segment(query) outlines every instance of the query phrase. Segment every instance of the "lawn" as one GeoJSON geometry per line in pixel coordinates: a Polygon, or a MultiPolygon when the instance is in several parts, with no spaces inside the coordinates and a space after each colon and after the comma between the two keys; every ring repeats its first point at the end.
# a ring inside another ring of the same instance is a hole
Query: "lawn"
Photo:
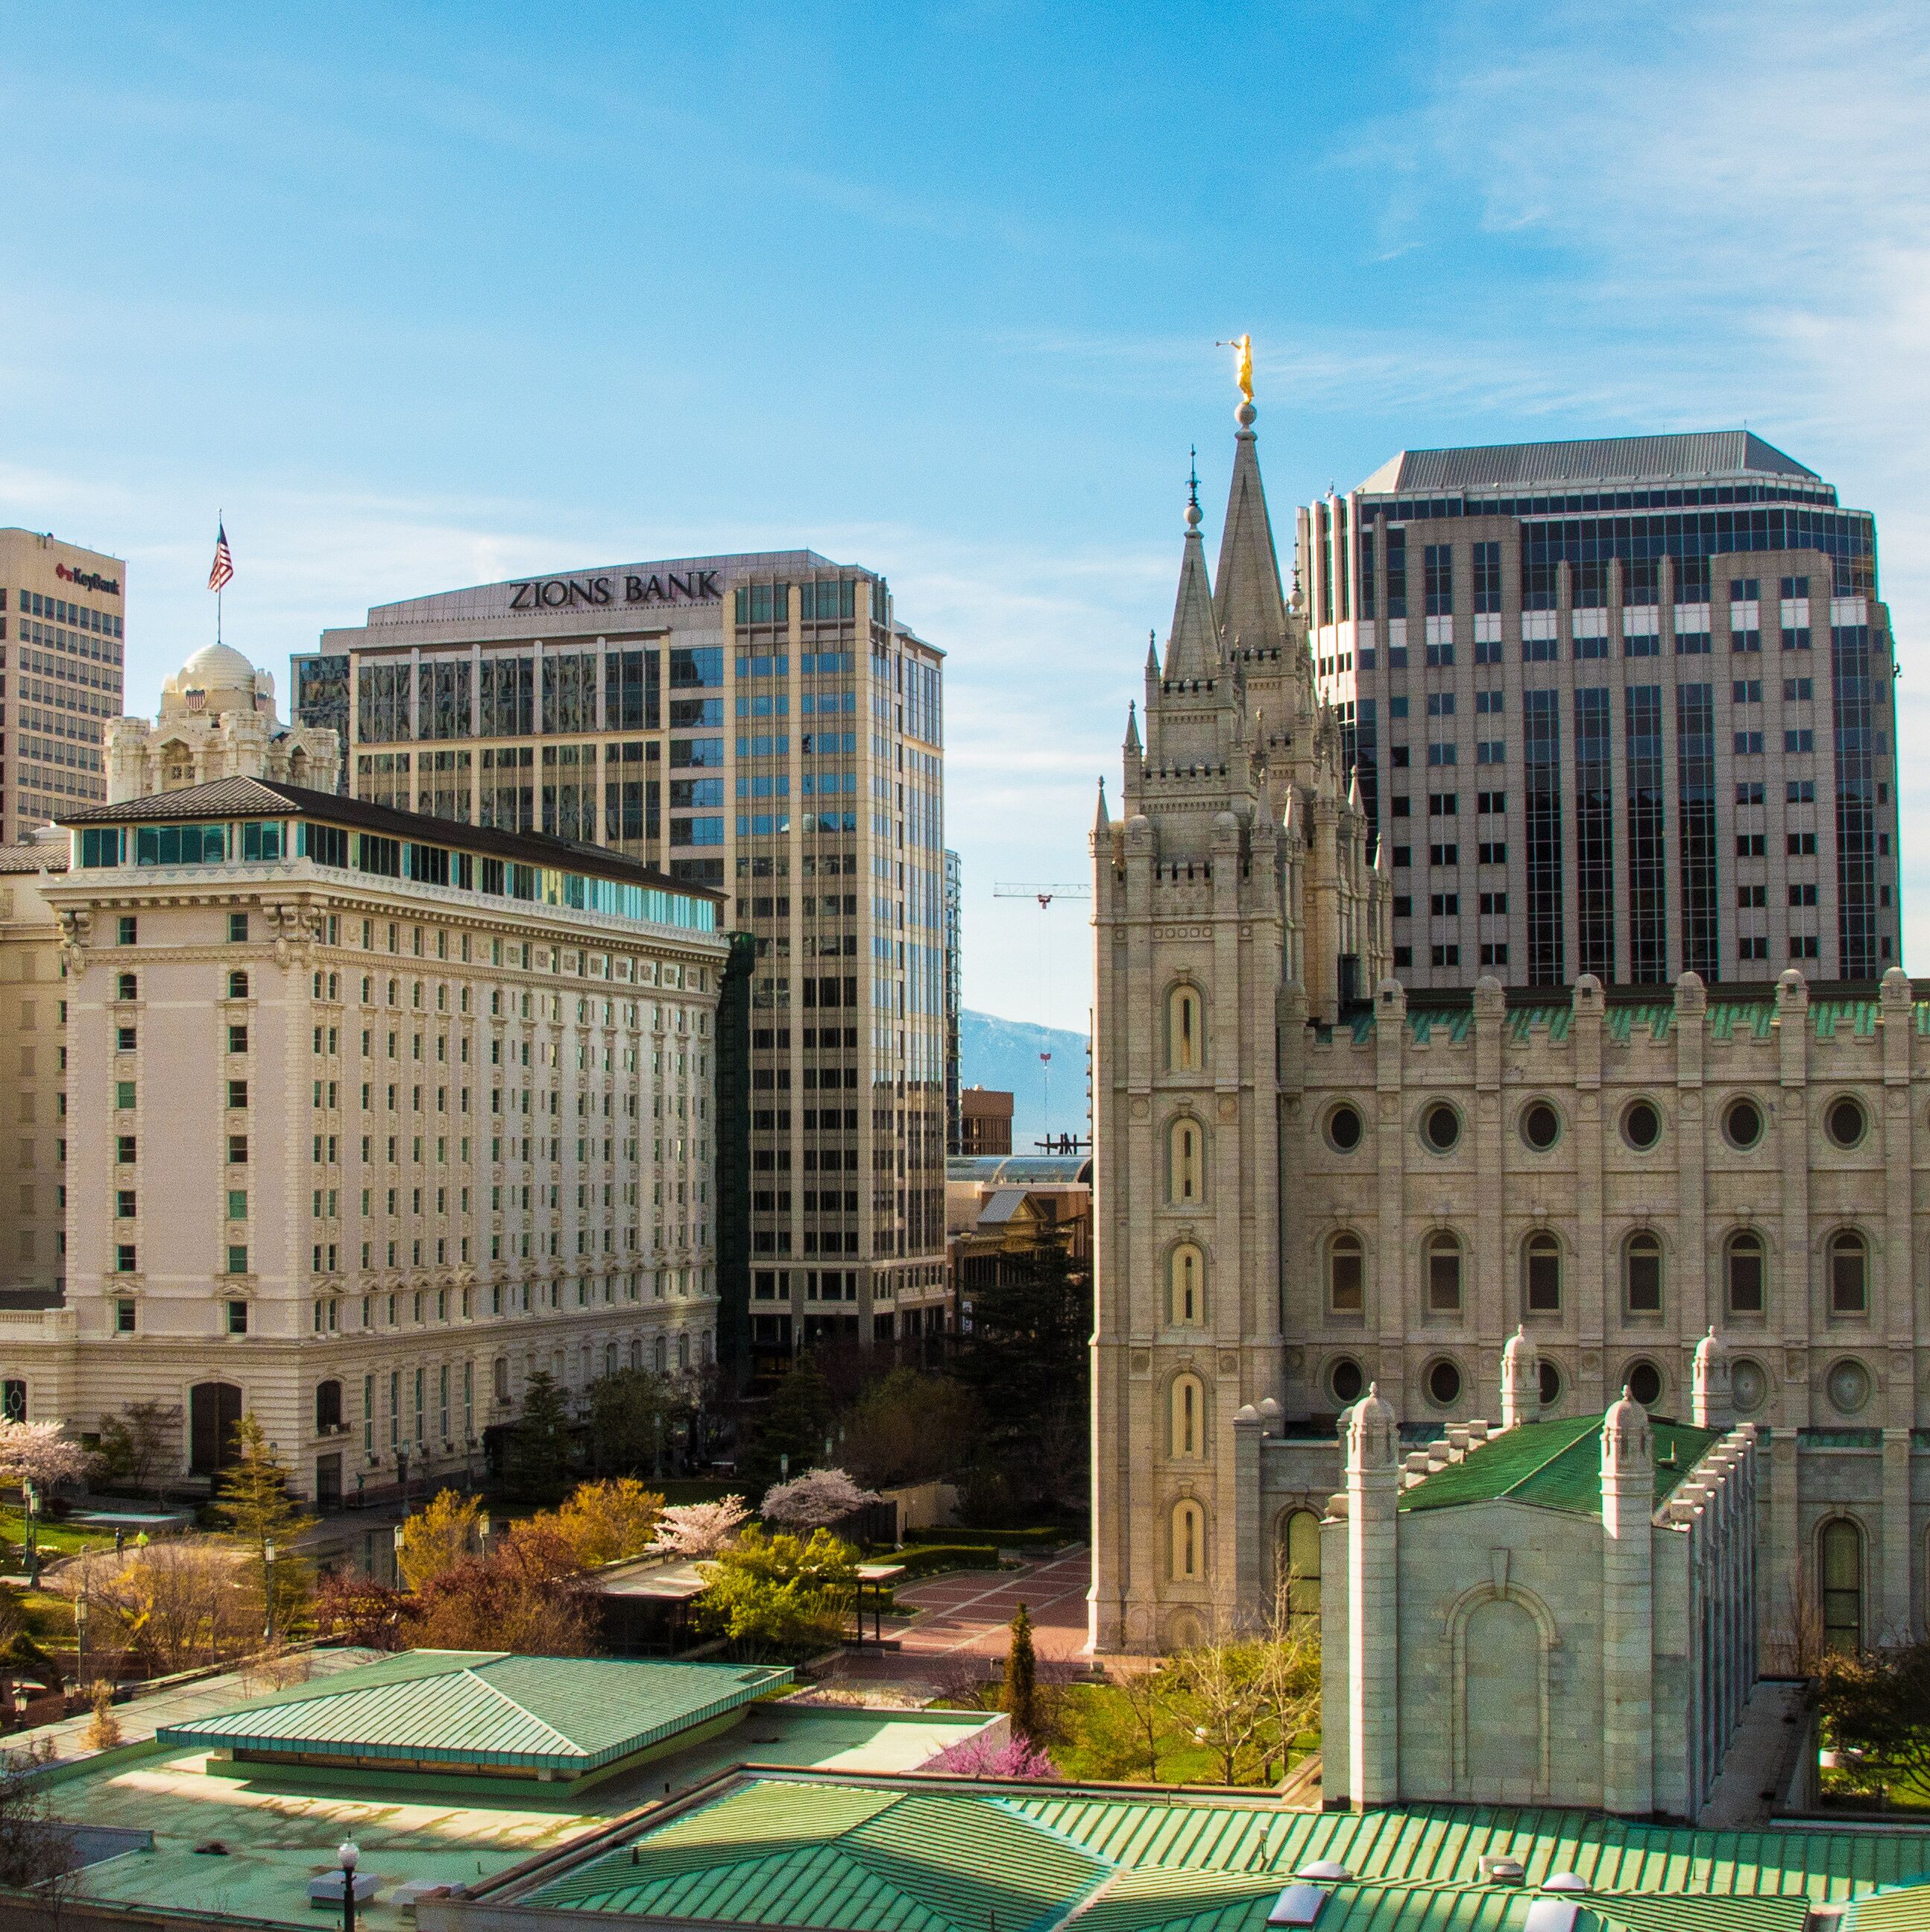
{"type": "MultiPolygon", "coordinates": [[[[1121,1687],[1113,1684],[1076,1684],[1067,1688],[1063,1724],[1065,1741],[1052,1745],[1049,1754],[1062,1775],[1070,1780],[1117,1780],[1150,1781],[1147,1741],[1121,1687]]],[[[1156,1734],[1156,1781],[1160,1784],[1220,1784],[1223,1773],[1220,1755],[1168,1718],[1161,1722],[1156,1734]]],[[[1297,1738],[1292,1755],[1295,1763],[1319,1745],[1316,1734],[1297,1738]]],[[[1276,1782],[1284,1772],[1276,1759],[1271,1769],[1276,1782]]],[[[1257,1765],[1247,1768],[1247,1780],[1257,1782],[1257,1765]]]]}
{"type": "MultiPolygon", "coordinates": [[[[84,1548],[113,1547],[113,1532],[52,1521],[44,1517],[38,1519],[35,1538],[43,1562],[78,1553],[84,1548]]],[[[4,1568],[16,1571],[22,1568],[25,1534],[24,1516],[18,1508],[0,1508],[0,1540],[5,1546],[4,1568]]]]}

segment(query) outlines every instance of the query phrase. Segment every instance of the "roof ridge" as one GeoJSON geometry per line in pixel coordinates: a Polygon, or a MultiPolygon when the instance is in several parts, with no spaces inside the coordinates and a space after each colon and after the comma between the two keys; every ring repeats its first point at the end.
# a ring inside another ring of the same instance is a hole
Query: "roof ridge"
{"type": "MultiPolygon", "coordinates": [[[[471,1679],[491,1696],[560,1743],[572,1753],[587,1758],[590,1754],[587,1748],[512,1696],[485,1679],[481,1673],[490,1666],[467,1665],[453,1675],[471,1679]]],[[[492,1663],[501,1660],[500,1658],[491,1660],[492,1663]]]]}

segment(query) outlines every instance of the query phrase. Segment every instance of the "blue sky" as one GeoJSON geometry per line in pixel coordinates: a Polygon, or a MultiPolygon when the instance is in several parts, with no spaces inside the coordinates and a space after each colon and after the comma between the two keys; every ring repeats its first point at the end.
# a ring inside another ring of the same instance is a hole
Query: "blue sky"
{"type": "Polygon", "coordinates": [[[1169,621],[1189,442],[1198,441],[1214,539],[1234,400],[1220,337],[1254,335],[1263,463],[1283,550],[1296,500],[1358,479],[1400,446],[1750,424],[1875,512],[1901,651],[1907,964],[1930,962],[1929,702],[1912,676],[1929,599],[1930,54],[1920,6],[1745,6],[834,7],[103,8],[1,6],[0,158],[8,290],[0,308],[0,515],[129,559],[131,707],[152,710],[161,677],[209,632],[205,574],[218,507],[237,554],[227,635],[286,682],[287,655],[376,602],[518,573],[658,555],[803,542],[889,573],[905,620],[950,651],[948,817],[967,869],[967,1002],[1007,1016],[1081,1024],[1089,940],[1079,908],[994,900],[994,880],[1081,879],[1096,775],[1112,774],[1148,628],[1169,621]]]}

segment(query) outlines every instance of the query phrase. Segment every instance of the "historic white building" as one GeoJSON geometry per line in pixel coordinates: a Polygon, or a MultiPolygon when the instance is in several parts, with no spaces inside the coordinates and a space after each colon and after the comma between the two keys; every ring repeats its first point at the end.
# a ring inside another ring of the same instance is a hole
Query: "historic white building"
{"type": "Polygon", "coordinates": [[[1344,1419],[1344,1490],[1331,1499],[1320,1534],[1323,1571],[1323,1783],[1329,1805],[1429,1802],[1552,1803],[1694,1822],[1707,1799],[1757,1676],[1755,1430],[1726,1426],[1719,1345],[1704,1338],[1691,1424],[1653,1419],[1625,1395],[1602,1414],[1543,1421],[1532,1340],[1521,1331],[1505,1350],[1502,1423],[1453,1425],[1427,1447],[1403,1451],[1394,1409],[1371,1389],[1344,1419]]]}
{"type": "Polygon", "coordinates": [[[1732,1363],[1734,1408],[1760,1436],[1761,1635],[1772,1646],[1814,1626],[1847,1643],[1922,1627],[1930,1489],[1923,1302],[1930,1220],[1916,1176],[1930,1164],[1930,1003],[1895,968],[1878,984],[1811,986],[1792,968],[1771,982],[1710,986],[1685,974],[1668,996],[1607,988],[1588,975],[1567,989],[1409,993],[1388,974],[1386,886],[1365,858],[1367,827],[1342,772],[1338,727],[1313,693],[1304,616],[1281,596],[1246,405],[1217,581],[1209,586],[1193,511],[1172,633],[1125,741],[1124,814],[1095,824],[1096,1112],[1094,1640],[1100,1649],[1172,1648],[1257,1612],[1280,1561],[1318,1576],[1320,1517],[1341,1476],[1337,1418],[1375,1382],[1418,1443],[1480,1416],[1517,1326],[1535,1341],[1543,1414],[1598,1417],[1624,1386],[1659,1415],[1685,1414],[1694,1348],[1713,1328],[1732,1363]]]}
{"type": "Polygon", "coordinates": [[[232,647],[216,643],[200,648],[164,682],[158,718],[119,717],[107,725],[107,798],[114,802],[239,776],[260,777],[325,792],[337,789],[341,754],[337,735],[325,727],[287,726],[276,718],[273,677],[232,647]]]}

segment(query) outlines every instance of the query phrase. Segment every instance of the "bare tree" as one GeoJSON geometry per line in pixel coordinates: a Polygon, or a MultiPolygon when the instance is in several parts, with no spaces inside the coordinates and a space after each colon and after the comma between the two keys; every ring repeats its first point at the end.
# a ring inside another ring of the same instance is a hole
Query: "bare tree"
{"type": "Polygon", "coordinates": [[[50,1740],[44,1740],[35,1750],[11,1752],[0,1758],[0,1887],[32,1899],[4,1907],[9,1923],[16,1923],[36,1907],[51,1922],[57,1921],[79,1861],[72,1834],[53,1819],[48,1800],[35,1775],[53,1754],[50,1740]]]}
{"type": "Polygon", "coordinates": [[[146,1493],[152,1485],[164,1504],[167,1494],[166,1476],[182,1418],[180,1407],[149,1400],[129,1404],[119,1413],[101,1417],[100,1432],[103,1463],[109,1475],[125,1480],[137,1492],[146,1493]]]}

